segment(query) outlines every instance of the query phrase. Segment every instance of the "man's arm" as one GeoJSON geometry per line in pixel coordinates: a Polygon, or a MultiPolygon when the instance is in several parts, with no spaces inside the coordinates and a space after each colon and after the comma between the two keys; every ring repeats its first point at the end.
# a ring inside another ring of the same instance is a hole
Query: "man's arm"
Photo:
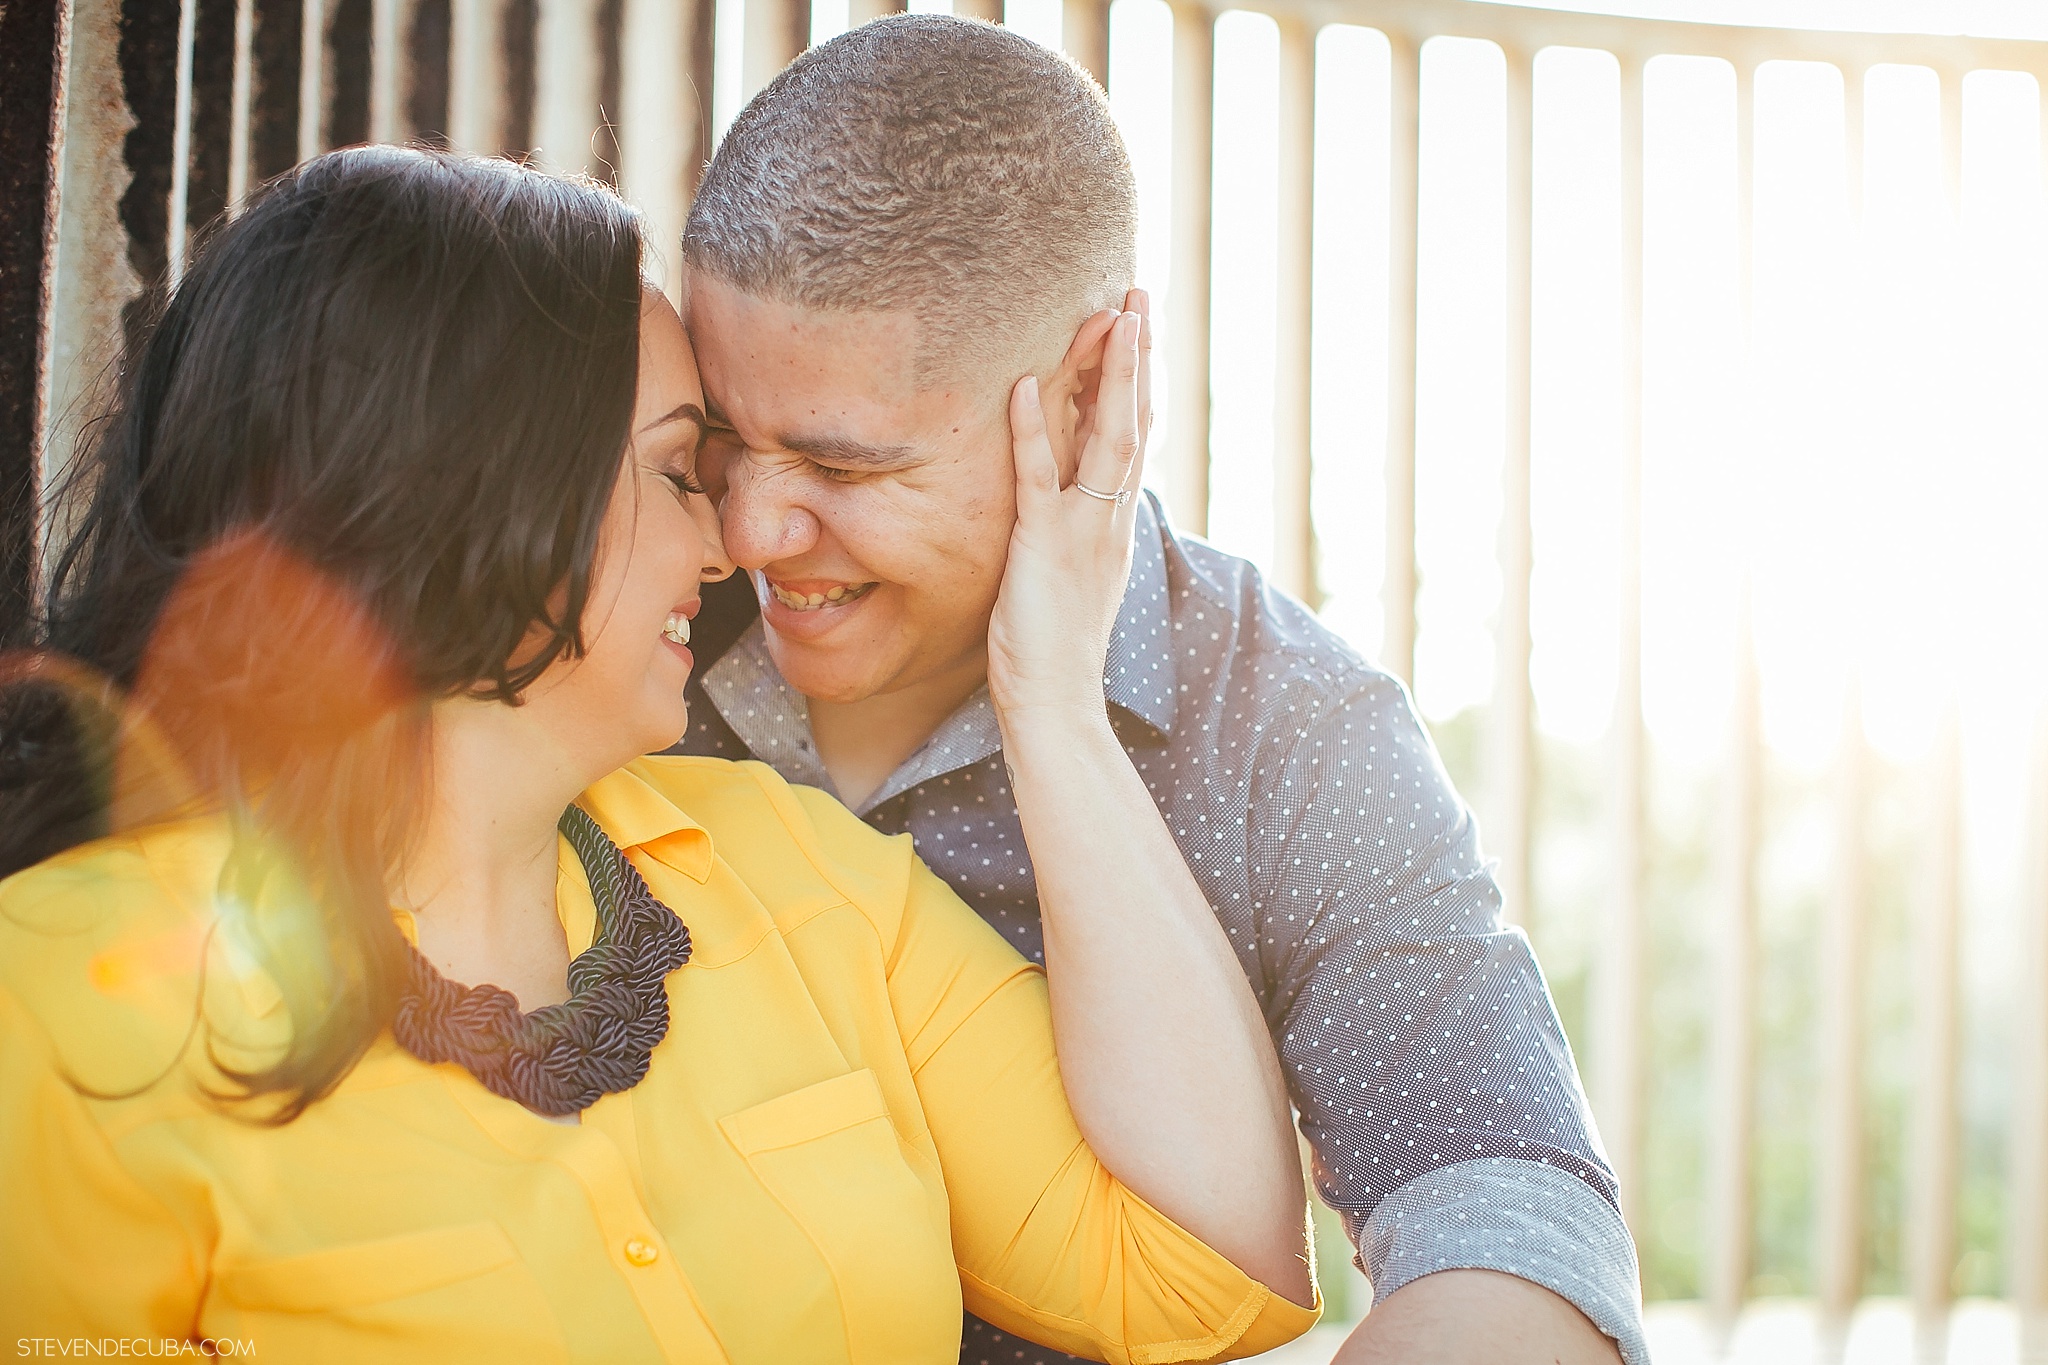
{"type": "Polygon", "coordinates": [[[1417,1279],[1377,1303],[1333,1358],[1333,1365],[1470,1365],[1474,1362],[1529,1365],[1621,1365],[1622,1357],[1615,1343],[1567,1300],[1540,1286],[1515,1276],[1486,1270],[1450,1270],[1417,1279]]]}
{"type": "MultiPolygon", "coordinates": [[[[1379,1300],[1353,1351],[1401,1343],[1404,1325],[1430,1320],[1447,1344],[1483,1332],[1508,1345],[1548,1318],[1520,1321],[1522,1293],[1484,1292],[1460,1272],[1500,1272],[1567,1306],[1559,1325],[1588,1320],[1631,1363],[1644,1361],[1635,1256],[1568,1044],[1525,936],[1502,922],[1499,895],[1473,826],[1399,684],[1356,668],[1303,676],[1267,698],[1258,729],[1271,738],[1257,761],[1245,834],[1259,972],[1323,1198],[1344,1217],[1379,1300]],[[1435,1322],[1455,1288],[1474,1312],[1435,1322]]],[[[1610,1360],[1613,1355],[1484,1354],[1489,1361],[1610,1360]]],[[[1532,1349],[1569,1341],[1531,1335],[1532,1349]]]]}

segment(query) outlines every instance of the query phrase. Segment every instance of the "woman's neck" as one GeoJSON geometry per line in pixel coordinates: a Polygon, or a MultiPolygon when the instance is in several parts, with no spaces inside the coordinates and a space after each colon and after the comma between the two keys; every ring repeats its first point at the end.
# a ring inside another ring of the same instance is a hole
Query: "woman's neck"
{"type": "Polygon", "coordinates": [[[400,900],[415,916],[420,950],[446,977],[467,984],[489,982],[511,991],[526,1011],[567,999],[568,946],[555,907],[558,821],[563,811],[594,777],[568,754],[529,708],[456,698],[434,706],[431,777],[421,833],[399,877],[400,900]]]}

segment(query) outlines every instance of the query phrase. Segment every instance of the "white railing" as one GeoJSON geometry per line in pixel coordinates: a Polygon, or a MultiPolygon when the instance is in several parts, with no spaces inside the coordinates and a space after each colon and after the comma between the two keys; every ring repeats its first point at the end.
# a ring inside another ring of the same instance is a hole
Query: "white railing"
{"type": "MultiPolygon", "coordinates": [[[[1534,58],[1549,46],[1603,49],[1620,62],[1621,298],[1618,669],[1608,781],[1610,882],[1584,1044],[1590,1089],[1632,1220],[1642,1217],[1646,1092],[1648,754],[1643,699],[1644,66],[1664,53],[1721,58],[1736,72],[1736,252],[1745,330],[1751,289],[1755,70],[1769,60],[1830,62],[1846,77],[1844,160],[1853,207],[1862,198],[1862,79],[1882,63],[1930,67],[1939,75],[1949,194],[1960,194],[1962,77],[1983,68],[2048,75],[2048,43],[1732,27],[1544,11],[1470,0],[1250,0],[1277,23],[1280,49],[1272,574],[1311,604],[1319,600],[1312,497],[1316,34],[1330,23],[1377,28],[1391,45],[1383,665],[1412,680],[1417,645],[1417,336],[1423,44],[1441,35],[1490,40],[1506,55],[1507,348],[1495,693],[1489,712],[1482,809],[1511,916],[1522,916],[1532,897],[1538,740],[1531,677],[1534,58]]],[[[609,175],[644,209],[658,242],[674,243],[714,131],[714,86],[736,74],[741,98],[760,87],[809,40],[812,13],[806,0],[189,0],[176,9],[131,0],[125,40],[121,0],[76,0],[71,24],[54,260],[45,318],[46,467],[63,462],[95,378],[120,343],[122,311],[163,272],[176,277],[189,231],[265,176],[340,140],[437,137],[474,152],[538,150],[547,165],[609,175]],[[156,185],[164,195],[159,220],[121,208],[156,185]],[[131,72],[150,58],[175,77],[142,89],[131,72]],[[124,145],[130,119],[173,135],[124,145]]],[[[1710,1052],[1701,1292],[1715,1320],[1731,1324],[1748,1293],[1752,1241],[1758,889],[1765,769],[1758,672],[1745,622],[1725,770],[1710,1052]]],[[[1865,971],[1874,872],[1866,853],[1872,763],[1852,704],[1837,766],[1834,869],[1819,932],[1813,1288],[1837,1331],[1863,1293],[1865,971]]],[[[1908,1145],[1907,1283],[1924,1329],[1944,1319],[1957,1250],[1958,940],[1963,878],[1959,739],[1951,722],[1937,763],[1928,888],[1915,899],[1914,1087],[1908,1145]]],[[[1163,488],[1179,522],[1200,532],[1208,525],[1216,11],[1194,0],[1172,0],[1171,252],[1163,488]]],[[[2015,1090],[2008,1295],[2036,1333],[2048,1316],[2048,1006],[2029,990],[2009,1072],[2015,1090]]],[[[1064,0],[1066,45],[1100,79],[1109,74],[1109,6],[1102,0],[1064,0]]],[[[2048,817],[2035,817],[2028,849],[2036,862],[2025,960],[2048,982],[2048,817]]],[[[1000,20],[996,0],[973,0],[972,13],[1000,20]]],[[[854,23],[889,7],[853,0],[854,23]]]]}

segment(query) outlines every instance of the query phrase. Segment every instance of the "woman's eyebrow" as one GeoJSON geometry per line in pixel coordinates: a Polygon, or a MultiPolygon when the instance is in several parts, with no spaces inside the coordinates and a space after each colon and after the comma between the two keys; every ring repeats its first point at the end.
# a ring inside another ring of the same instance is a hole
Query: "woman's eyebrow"
{"type": "Polygon", "coordinates": [[[664,416],[649,423],[640,430],[643,434],[656,428],[678,420],[691,420],[701,429],[708,425],[704,411],[694,402],[684,402],[664,416]]]}

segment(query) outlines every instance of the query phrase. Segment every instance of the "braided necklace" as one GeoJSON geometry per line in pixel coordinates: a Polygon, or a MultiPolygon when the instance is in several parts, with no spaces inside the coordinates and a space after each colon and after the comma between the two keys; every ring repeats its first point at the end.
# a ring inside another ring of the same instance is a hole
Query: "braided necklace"
{"type": "Polygon", "coordinates": [[[665,976],[688,961],[692,944],[685,924],[655,897],[633,865],[587,813],[572,804],[558,823],[590,878],[599,924],[591,946],[568,965],[570,1000],[523,1014],[514,995],[492,984],[465,986],[445,979],[416,948],[410,948],[409,975],[391,1027],[399,1044],[423,1061],[460,1063],[491,1091],[546,1116],[578,1113],[606,1093],[630,1089],[647,1074],[651,1051],[670,1026],[665,976]]]}

